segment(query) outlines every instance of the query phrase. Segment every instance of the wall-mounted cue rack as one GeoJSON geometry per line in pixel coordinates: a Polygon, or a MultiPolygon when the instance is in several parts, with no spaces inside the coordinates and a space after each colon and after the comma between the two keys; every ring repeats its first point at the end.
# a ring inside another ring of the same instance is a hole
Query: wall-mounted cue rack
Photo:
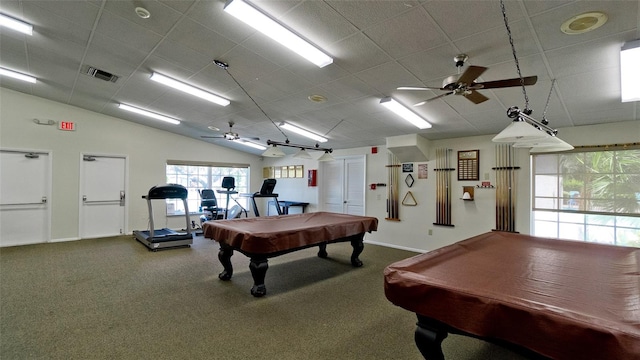
{"type": "Polygon", "coordinates": [[[434,170],[436,173],[436,222],[432,223],[435,225],[450,226],[452,227],[451,208],[451,172],[455,171],[455,169],[450,167],[451,149],[440,148],[436,150],[436,167],[434,170]]]}
{"type": "Polygon", "coordinates": [[[517,177],[515,171],[521,168],[514,165],[516,151],[510,144],[500,144],[496,146],[496,154],[495,159],[496,163],[496,167],[492,168],[496,173],[496,231],[502,231],[515,232],[515,221],[516,189],[516,181],[517,177]]]}
{"type": "Polygon", "coordinates": [[[388,165],[386,165],[388,172],[387,201],[387,210],[388,216],[384,219],[395,221],[400,221],[399,216],[399,205],[398,184],[399,172],[402,166],[397,159],[393,154],[389,153],[388,160],[388,165]]]}

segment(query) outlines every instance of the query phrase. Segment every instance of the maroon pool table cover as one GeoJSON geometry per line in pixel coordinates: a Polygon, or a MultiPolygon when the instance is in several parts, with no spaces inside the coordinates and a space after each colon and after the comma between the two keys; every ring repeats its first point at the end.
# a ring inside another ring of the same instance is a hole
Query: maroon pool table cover
{"type": "Polygon", "coordinates": [[[270,254],[299,248],[324,242],[328,242],[349,236],[377,230],[378,219],[374,217],[359,216],[327,212],[313,212],[300,214],[213,221],[205,222],[203,226],[203,236],[218,241],[250,254],[270,254]]]}
{"type": "Polygon", "coordinates": [[[571,241],[539,238],[527,235],[499,232],[489,232],[459,242],[446,247],[397,262],[387,267],[384,272],[386,297],[394,304],[411,311],[437,320],[458,329],[480,337],[504,340],[530,349],[542,355],[556,359],[640,359],[640,249],[571,241]]]}

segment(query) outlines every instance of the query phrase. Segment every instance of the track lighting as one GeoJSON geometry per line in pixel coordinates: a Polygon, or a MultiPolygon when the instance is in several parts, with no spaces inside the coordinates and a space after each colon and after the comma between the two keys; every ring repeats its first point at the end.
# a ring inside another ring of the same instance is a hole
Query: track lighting
{"type": "Polygon", "coordinates": [[[278,146],[291,147],[301,149],[294,157],[311,158],[309,154],[304,150],[311,150],[324,151],[325,153],[317,161],[329,161],[334,159],[331,155],[333,150],[330,148],[322,148],[317,144],[314,146],[309,146],[298,144],[293,144],[288,141],[284,142],[280,142],[269,140],[267,140],[267,145],[273,145],[262,154],[263,156],[270,157],[281,157],[286,155],[282,150],[278,149],[278,146]],[[304,152],[306,156],[300,154],[304,152]]]}

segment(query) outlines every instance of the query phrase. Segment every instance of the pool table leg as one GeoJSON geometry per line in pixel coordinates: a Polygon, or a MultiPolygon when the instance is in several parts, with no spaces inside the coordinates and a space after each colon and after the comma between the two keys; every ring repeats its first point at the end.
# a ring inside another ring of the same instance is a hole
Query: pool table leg
{"type": "Polygon", "coordinates": [[[351,246],[353,247],[353,251],[351,257],[351,262],[352,266],[356,267],[360,267],[363,265],[362,261],[358,258],[361,253],[363,252],[364,246],[363,242],[364,234],[359,234],[354,236],[354,237],[351,241],[351,246]]]}
{"type": "Polygon", "coordinates": [[[319,248],[317,256],[321,258],[327,258],[328,256],[328,254],[326,250],[327,244],[328,243],[324,242],[319,244],[319,248]]]}
{"type": "Polygon", "coordinates": [[[260,297],[266,295],[266,287],[264,281],[268,267],[268,259],[264,258],[251,258],[249,267],[254,281],[254,284],[251,289],[251,294],[255,297],[260,297]]]}
{"type": "Polygon", "coordinates": [[[220,249],[218,255],[219,260],[223,266],[224,270],[218,275],[219,279],[226,281],[231,279],[233,273],[233,269],[231,261],[231,257],[234,252],[233,248],[225,244],[221,244],[220,249]]]}
{"type": "Polygon", "coordinates": [[[418,322],[414,337],[416,345],[425,359],[432,360],[445,360],[441,347],[442,341],[448,336],[448,332],[428,318],[418,315],[417,314],[418,322]]]}

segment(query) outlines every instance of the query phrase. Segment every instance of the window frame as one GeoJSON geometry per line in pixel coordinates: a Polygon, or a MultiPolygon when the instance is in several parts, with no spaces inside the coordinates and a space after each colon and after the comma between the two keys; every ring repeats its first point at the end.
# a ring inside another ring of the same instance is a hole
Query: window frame
{"type": "Polygon", "coordinates": [[[583,147],[567,152],[532,154],[531,159],[531,227],[533,235],[546,237],[640,247],[640,186],[635,193],[638,205],[632,205],[633,211],[623,210],[625,205],[629,205],[629,193],[617,192],[618,186],[629,183],[620,181],[625,177],[640,179],[640,162],[632,161],[632,172],[625,172],[618,163],[622,157],[619,152],[630,151],[638,152],[623,155],[640,159],[640,145],[632,144],[621,146],[614,145],[606,146],[583,147]],[[586,161],[589,157],[606,155],[611,160],[611,172],[595,171],[595,167],[589,169],[586,161]],[[577,160],[582,154],[585,165],[583,171],[563,172],[563,156],[575,154],[577,160]],[[593,195],[594,184],[598,182],[612,186],[613,192],[604,198],[593,195]],[[582,191],[565,191],[565,181],[571,181],[578,189],[582,175],[582,191]],[[598,204],[610,206],[609,210],[605,208],[598,209],[598,204]],[[612,182],[603,181],[608,176],[612,182]],[[593,174],[598,174],[597,180],[594,180],[593,174]],[[544,163],[544,157],[548,157],[548,161],[544,163]],[[548,188],[553,184],[554,189],[548,188]],[[567,180],[567,174],[571,175],[567,180]]]}
{"type": "MultiPolygon", "coordinates": [[[[186,187],[189,193],[187,200],[189,208],[190,215],[197,215],[202,214],[202,210],[200,206],[201,200],[198,190],[205,189],[210,189],[214,190],[219,208],[224,209],[227,205],[227,194],[219,194],[217,190],[226,190],[221,187],[223,177],[227,176],[231,176],[235,178],[235,191],[242,193],[248,193],[250,185],[250,165],[248,164],[213,162],[189,161],[175,160],[167,160],[165,167],[165,175],[167,183],[172,183],[181,185],[186,187]],[[177,169],[182,167],[186,170],[179,174],[177,169]],[[195,181],[196,186],[192,186],[195,181]]],[[[183,202],[179,199],[166,199],[167,212],[167,216],[184,216],[183,202]]],[[[239,198],[231,196],[228,206],[231,207],[237,201],[242,207],[246,208],[247,204],[246,198],[241,197],[239,198]]]]}

